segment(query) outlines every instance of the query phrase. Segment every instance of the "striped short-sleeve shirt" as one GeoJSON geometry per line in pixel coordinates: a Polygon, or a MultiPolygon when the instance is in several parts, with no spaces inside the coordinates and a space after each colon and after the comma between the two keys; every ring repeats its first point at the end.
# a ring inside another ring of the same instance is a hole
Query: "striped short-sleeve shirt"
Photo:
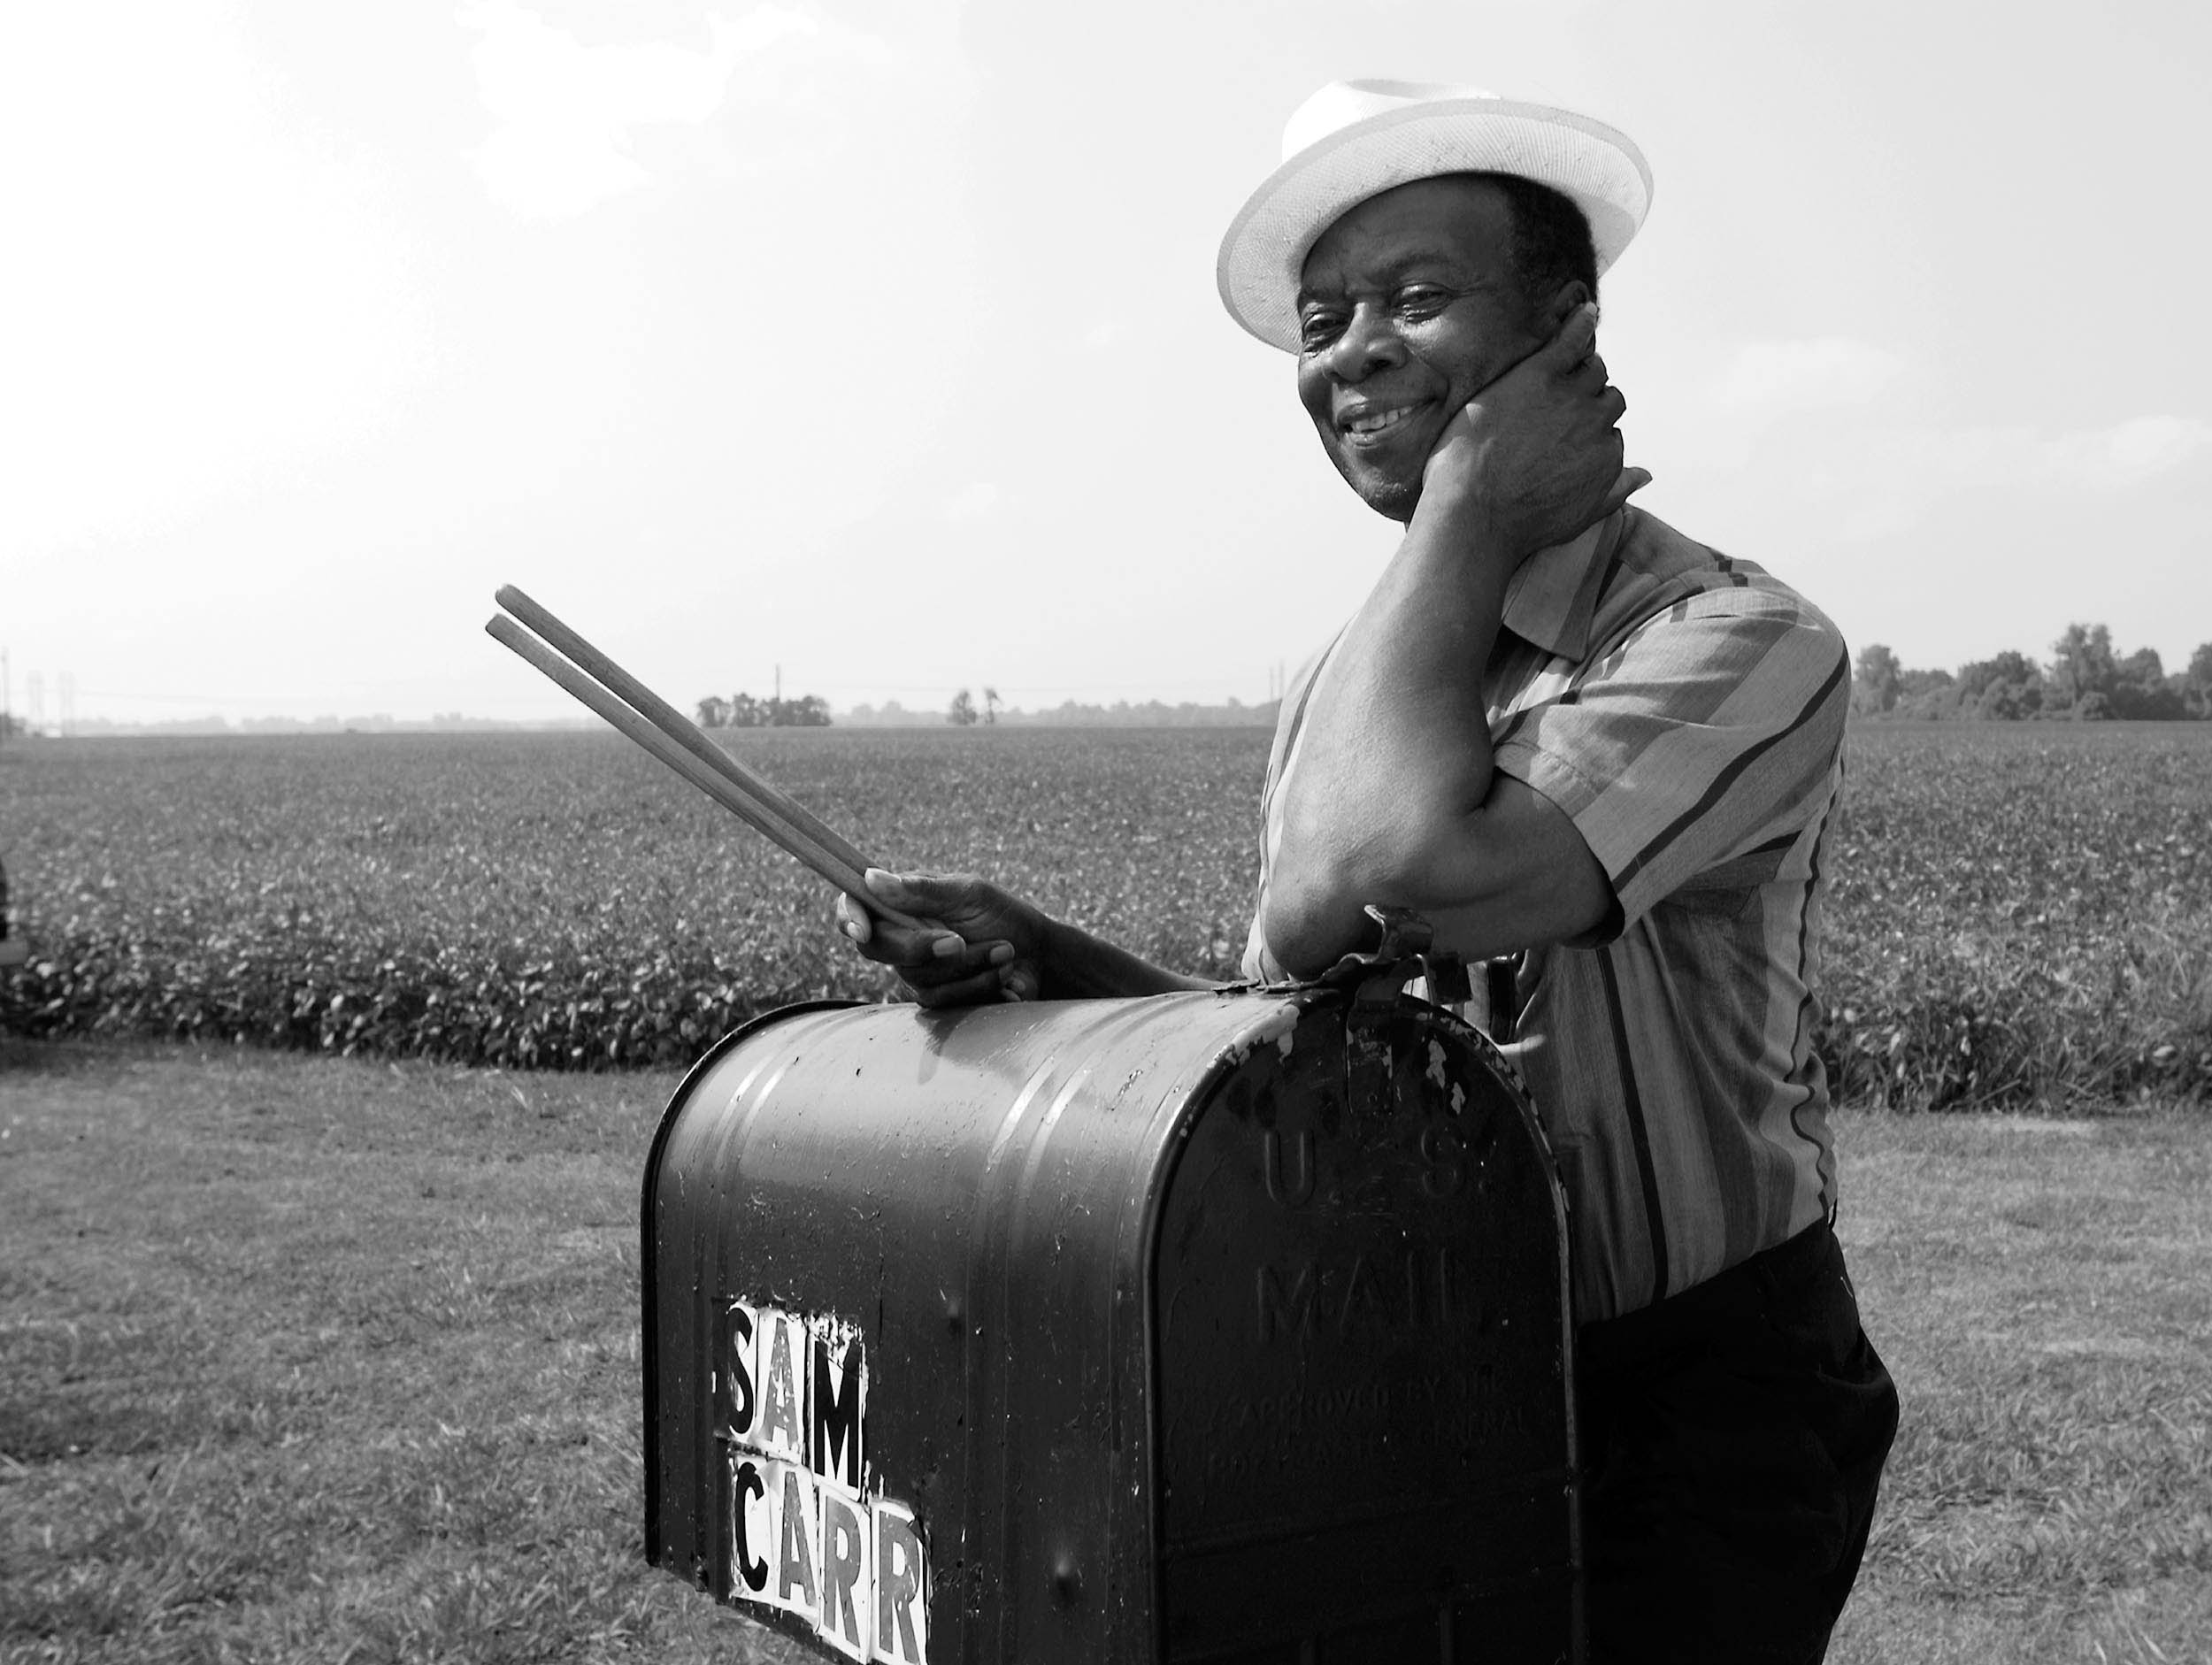
{"type": "MultiPolygon", "coordinates": [[[[1839,633],[1813,605],[1755,565],[1721,556],[1632,507],[1524,564],[1509,587],[1501,633],[1484,683],[1496,770],[1526,782],[1569,816],[1610,879],[1617,907],[1597,940],[1531,949],[1518,957],[1516,1037],[1506,1049],[1524,1075],[1560,1165],[1575,1222],[1578,1316],[1593,1321],[1642,1308],[1712,1276],[1834,1213],[1836,1178],[1824,1071],[1812,1045],[1824,845],[1839,802],[1849,661],[1839,633]]],[[[1297,765],[1303,702],[1325,653],[1286,697],[1268,776],[1261,897],[1279,836],[1280,784],[1297,765]]],[[[1281,977],[1256,918],[1245,970],[1256,978],[1281,977]]]]}

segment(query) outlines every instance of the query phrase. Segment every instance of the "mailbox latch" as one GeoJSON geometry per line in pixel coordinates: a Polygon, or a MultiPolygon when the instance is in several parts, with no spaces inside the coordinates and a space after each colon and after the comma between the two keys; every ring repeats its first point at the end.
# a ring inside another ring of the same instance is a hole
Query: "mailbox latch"
{"type": "Polygon", "coordinates": [[[1429,952],[1434,935],[1432,923],[1413,909],[1370,903],[1364,910],[1381,928],[1381,940],[1373,952],[1345,955],[1318,980],[1332,986],[1354,988],[1354,1013],[1369,1013],[1393,1006],[1407,983],[1417,976],[1425,978],[1429,1001],[1440,1005],[1456,1006],[1471,999],[1471,985],[1465,963],[1455,954],[1429,952]]]}

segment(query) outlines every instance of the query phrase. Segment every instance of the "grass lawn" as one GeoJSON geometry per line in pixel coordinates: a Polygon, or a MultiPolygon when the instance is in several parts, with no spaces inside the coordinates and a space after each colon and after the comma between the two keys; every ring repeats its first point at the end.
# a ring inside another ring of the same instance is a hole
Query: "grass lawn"
{"type": "Polygon", "coordinates": [[[1905,1408],[1865,1572],[1829,1656],[1832,1661],[2212,1661],[2212,1122],[2198,1110],[2056,1121],[2008,1117],[1859,1116],[1843,1121],[1845,1213],[1840,1222],[1867,1324],[1899,1384],[1905,1408]]]}
{"type": "MultiPolygon", "coordinates": [[[[0,1660],[780,1660],[790,1650],[641,1561],[635,1192],[652,1127],[676,1078],[520,1076],[237,1051],[0,1041],[0,1660]]],[[[2212,1660],[2212,1132],[2201,1114],[2138,1112],[2072,1123],[1847,1116],[1845,1235],[1873,1332],[1906,1393],[1906,1420],[1867,1570],[1831,1656],[1840,1662],[2212,1660]]]]}

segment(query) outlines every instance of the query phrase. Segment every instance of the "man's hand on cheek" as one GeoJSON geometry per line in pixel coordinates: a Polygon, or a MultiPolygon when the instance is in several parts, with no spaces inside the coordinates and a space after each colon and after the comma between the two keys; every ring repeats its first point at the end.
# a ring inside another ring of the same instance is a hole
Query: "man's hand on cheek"
{"type": "Polygon", "coordinates": [[[1586,305],[1571,315],[1553,339],[1483,388],[1446,427],[1426,464],[1416,519],[1472,517],[1472,527],[1517,562],[1543,548],[1568,541],[1617,508],[1652,478],[1642,469],[1623,469],[1623,441],[1617,427],[1626,402],[1609,383],[1603,360],[1595,353],[1596,308],[1586,305]]]}

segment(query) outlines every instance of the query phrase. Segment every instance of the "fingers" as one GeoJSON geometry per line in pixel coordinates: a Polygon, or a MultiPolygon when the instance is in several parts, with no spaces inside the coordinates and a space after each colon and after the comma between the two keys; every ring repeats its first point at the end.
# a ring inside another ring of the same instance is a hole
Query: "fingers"
{"type": "Polygon", "coordinates": [[[1598,310],[1594,303],[1586,303],[1570,314],[1551,342],[1543,349],[1555,372],[1571,372],[1593,356],[1598,325],[1598,310]]]}
{"type": "Polygon", "coordinates": [[[887,907],[922,917],[942,914],[949,906],[972,897],[978,883],[971,877],[913,874],[895,874],[879,868],[868,868],[864,877],[872,895],[887,907]]]}
{"type": "Polygon", "coordinates": [[[836,905],[836,928],[872,960],[898,967],[959,960],[975,952],[987,952],[992,943],[970,944],[955,931],[931,927],[918,930],[889,919],[879,920],[867,908],[849,896],[841,896],[836,905]]]}
{"type": "Polygon", "coordinates": [[[841,909],[838,927],[869,959],[900,969],[935,967],[958,971],[990,962],[994,952],[1002,960],[1013,956],[1013,946],[995,939],[969,942],[956,932],[934,927],[918,929],[888,920],[856,921],[841,909]]]}
{"type": "Polygon", "coordinates": [[[937,958],[956,956],[965,945],[956,933],[932,928],[919,930],[889,920],[857,917],[841,907],[838,929],[872,958],[890,965],[925,964],[937,958]]]}
{"type": "Polygon", "coordinates": [[[865,907],[849,895],[841,894],[836,903],[837,928],[857,946],[866,947],[872,939],[872,917],[865,907]]]}
{"type": "Polygon", "coordinates": [[[995,958],[990,964],[956,977],[934,969],[901,974],[916,1002],[928,1008],[1032,1000],[1037,996],[1038,984],[1035,968],[995,958]]]}
{"type": "Polygon", "coordinates": [[[918,919],[921,928],[875,916],[864,903],[849,896],[841,896],[837,905],[838,928],[872,959],[892,965],[905,966],[958,959],[972,947],[958,932],[933,923],[933,917],[948,902],[972,889],[972,881],[896,875],[872,867],[864,876],[872,897],[884,907],[918,919]]]}

